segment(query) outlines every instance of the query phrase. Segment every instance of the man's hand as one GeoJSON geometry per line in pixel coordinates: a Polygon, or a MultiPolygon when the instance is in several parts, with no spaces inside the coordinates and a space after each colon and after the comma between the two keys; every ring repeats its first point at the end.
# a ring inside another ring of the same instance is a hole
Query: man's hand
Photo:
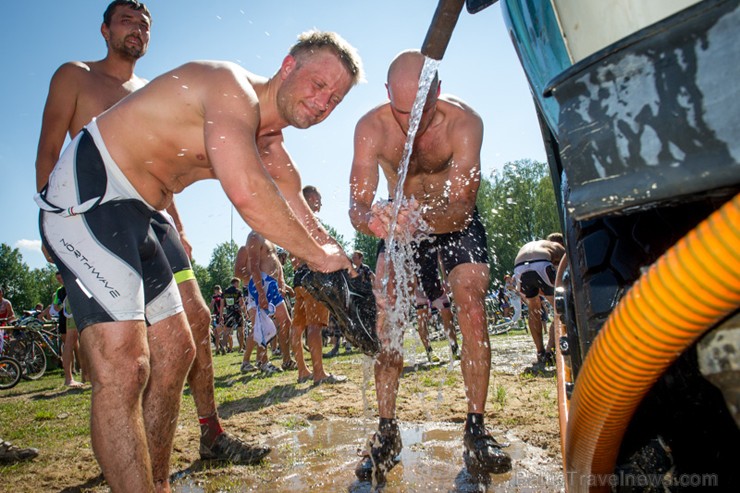
{"type": "Polygon", "coordinates": [[[262,293],[258,293],[259,303],[260,308],[264,310],[269,310],[269,302],[265,293],[263,291],[262,293]]]}
{"type": "Polygon", "coordinates": [[[392,203],[390,202],[384,201],[373,204],[370,211],[370,218],[368,222],[368,227],[376,237],[383,239],[386,239],[389,235],[389,231],[392,214],[392,203]]]}
{"type": "Polygon", "coordinates": [[[404,200],[399,210],[396,225],[396,234],[407,234],[412,237],[415,236],[419,229],[422,227],[423,221],[419,203],[412,197],[404,200]]]}
{"type": "MultiPolygon", "coordinates": [[[[399,209],[395,227],[395,236],[402,235],[409,235],[413,237],[421,227],[422,221],[419,204],[413,197],[404,200],[399,209]]],[[[390,235],[390,229],[394,211],[394,203],[387,201],[383,201],[374,203],[370,212],[371,216],[368,222],[368,228],[372,231],[374,235],[382,239],[387,239],[390,235]]]]}
{"type": "Polygon", "coordinates": [[[328,273],[340,270],[348,270],[349,272],[353,272],[351,261],[350,259],[341,248],[334,244],[326,244],[321,247],[324,253],[323,259],[316,261],[309,261],[307,262],[310,269],[315,271],[328,273]]]}

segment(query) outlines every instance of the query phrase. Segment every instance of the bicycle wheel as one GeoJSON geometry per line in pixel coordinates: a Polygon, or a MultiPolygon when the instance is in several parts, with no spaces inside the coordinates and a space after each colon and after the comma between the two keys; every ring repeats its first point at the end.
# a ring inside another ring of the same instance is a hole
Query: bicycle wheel
{"type": "Polygon", "coordinates": [[[25,350],[22,354],[21,358],[17,358],[23,370],[22,377],[27,380],[37,380],[43,376],[46,370],[47,358],[42,346],[36,341],[25,341],[25,350]]]}
{"type": "Polygon", "coordinates": [[[4,357],[0,357],[0,389],[9,389],[14,387],[20,381],[22,373],[21,367],[17,360],[12,358],[2,356],[4,357]]]}

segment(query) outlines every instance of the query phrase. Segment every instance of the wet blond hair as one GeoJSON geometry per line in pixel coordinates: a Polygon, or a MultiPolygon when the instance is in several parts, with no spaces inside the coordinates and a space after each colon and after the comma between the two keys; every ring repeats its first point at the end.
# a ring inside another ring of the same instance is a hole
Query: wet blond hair
{"type": "Polygon", "coordinates": [[[317,49],[329,49],[338,57],[351,76],[353,86],[365,80],[361,59],[356,49],[337,33],[329,31],[309,30],[299,35],[298,40],[290,49],[289,54],[295,58],[300,65],[302,57],[311,53],[317,49]]]}

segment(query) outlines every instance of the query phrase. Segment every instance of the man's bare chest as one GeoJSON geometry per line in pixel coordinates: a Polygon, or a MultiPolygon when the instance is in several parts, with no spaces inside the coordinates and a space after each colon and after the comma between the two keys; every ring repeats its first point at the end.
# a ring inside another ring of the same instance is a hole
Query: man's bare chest
{"type": "Polygon", "coordinates": [[[135,91],[138,87],[130,82],[123,83],[119,81],[114,81],[107,77],[90,77],[82,84],[78,95],[77,102],[78,108],[83,108],[93,113],[92,117],[109,109],[121,100],[135,91]]]}

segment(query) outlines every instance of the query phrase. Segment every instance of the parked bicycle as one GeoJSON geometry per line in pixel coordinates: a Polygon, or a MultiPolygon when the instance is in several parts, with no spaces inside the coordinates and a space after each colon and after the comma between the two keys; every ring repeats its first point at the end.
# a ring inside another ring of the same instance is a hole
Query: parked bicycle
{"type": "Polygon", "coordinates": [[[2,356],[0,359],[0,390],[3,390],[13,388],[20,381],[22,374],[22,370],[18,361],[12,357],[2,356]]]}
{"type": "Polygon", "coordinates": [[[22,368],[22,378],[29,380],[37,380],[43,376],[47,368],[46,350],[54,357],[58,364],[61,364],[62,342],[55,322],[45,323],[33,317],[24,317],[16,322],[11,328],[6,329],[3,355],[16,359],[22,368]]]}

